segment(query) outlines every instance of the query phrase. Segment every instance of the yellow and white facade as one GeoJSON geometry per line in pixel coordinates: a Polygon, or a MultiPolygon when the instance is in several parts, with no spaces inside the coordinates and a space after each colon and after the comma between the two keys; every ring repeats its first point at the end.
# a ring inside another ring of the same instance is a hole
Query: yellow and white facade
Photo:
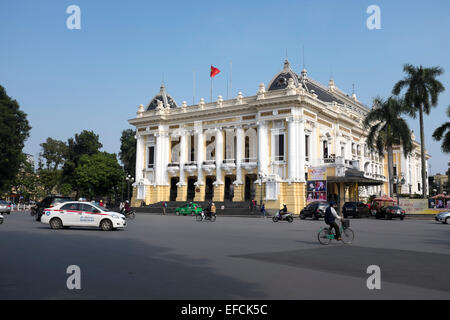
{"type": "Polygon", "coordinates": [[[283,69],[273,77],[267,86],[261,83],[255,95],[244,97],[240,91],[236,98],[225,100],[219,96],[216,102],[206,103],[202,98],[197,105],[188,106],[185,101],[179,107],[163,86],[146,107],[140,104],[136,118],[128,120],[136,129],[137,148],[136,157],[136,174],[133,192],[132,205],[138,205],[143,201],[148,204],[164,201],[248,201],[252,199],[264,202],[267,209],[279,209],[285,202],[291,212],[298,213],[306,204],[306,190],[307,170],[311,167],[326,167],[329,179],[328,193],[338,195],[340,199],[388,193],[386,160],[369,151],[365,143],[366,133],[362,125],[363,120],[370,109],[360,103],[354,94],[350,97],[338,89],[332,79],[326,87],[309,78],[305,69],[297,76],[286,59],[283,69]],[[355,182],[354,177],[346,182],[345,178],[350,171],[359,173],[361,183],[355,182]]]}

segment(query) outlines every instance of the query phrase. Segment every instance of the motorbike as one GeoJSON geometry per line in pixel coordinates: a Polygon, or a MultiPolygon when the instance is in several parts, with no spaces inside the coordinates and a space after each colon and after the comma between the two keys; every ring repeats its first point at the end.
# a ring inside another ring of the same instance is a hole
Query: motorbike
{"type": "Polygon", "coordinates": [[[135,217],[135,211],[131,209],[131,210],[127,213],[124,208],[118,212],[122,214],[128,219],[134,219],[135,217]]]}
{"type": "Polygon", "coordinates": [[[273,222],[284,221],[289,221],[287,222],[292,223],[293,221],[293,217],[292,213],[289,212],[285,213],[281,213],[281,211],[277,211],[279,212],[272,218],[273,222]]]}
{"type": "Polygon", "coordinates": [[[216,216],[215,214],[211,214],[209,210],[205,209],[205,210],[200,213],[202,214],[197,214],[196,217],[196,221],[209,221],[214,222],[216,220],[216,216]]]}

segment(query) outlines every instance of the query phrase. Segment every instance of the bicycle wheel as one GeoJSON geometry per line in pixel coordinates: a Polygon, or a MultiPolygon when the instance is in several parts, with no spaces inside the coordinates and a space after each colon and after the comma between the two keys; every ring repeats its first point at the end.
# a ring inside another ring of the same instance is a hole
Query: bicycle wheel
{"type": "Polygon", "coordinates": [[[318,234],[318,241],[323,245],[328,245],[331,241],[330,237],[329,236],[329,230],[328,230],[325,228],[324,228],[320,230],[318,234]]]}
{"type": "Polygon", "coordinates": [[[354,233],[352,229],[348,228],[347,228],[342,231],[341,239],[342,237],[342,242],[345,244],[351,244],[353,242],[354,238],[354,233]]]}

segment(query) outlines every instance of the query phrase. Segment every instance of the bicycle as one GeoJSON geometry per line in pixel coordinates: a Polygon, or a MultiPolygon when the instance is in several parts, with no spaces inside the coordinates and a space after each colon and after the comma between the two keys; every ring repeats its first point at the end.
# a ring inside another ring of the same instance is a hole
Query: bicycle
{"type": "MultiPolygon", "coordinates": [[[[325,227],[321,228],[318,234],[318,240],[320,244],[324,245],[328,245],[332,240],[336,240],[336,236],[333,229],[330,227],[325,227]]],[[[341,237],[341,241],[345,244],[350,244],[353,242],[354,238],[354,234],[353,230],[349,227],[345,226],[341,223],[340,229],[341,237]]]]}

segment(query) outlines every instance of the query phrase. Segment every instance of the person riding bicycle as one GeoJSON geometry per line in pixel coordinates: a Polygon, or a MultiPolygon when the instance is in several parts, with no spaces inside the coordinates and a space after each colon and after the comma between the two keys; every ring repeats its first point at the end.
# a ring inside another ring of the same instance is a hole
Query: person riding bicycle
{"type": "Polygon", "coordinates": [[[334,228],[336,235],[336,239],[340,241],[341,237],[340,230],[338,225],[335,221],[335,219],[342,220],[342,216],[341,218],[337,213],[335,209],[336,205],[336,203],[332,202],[330,202],[330,206],[326,208],[325,215],[325,223],[330,226],[329,229],[331,233],[332,228],[334,228]]]}

